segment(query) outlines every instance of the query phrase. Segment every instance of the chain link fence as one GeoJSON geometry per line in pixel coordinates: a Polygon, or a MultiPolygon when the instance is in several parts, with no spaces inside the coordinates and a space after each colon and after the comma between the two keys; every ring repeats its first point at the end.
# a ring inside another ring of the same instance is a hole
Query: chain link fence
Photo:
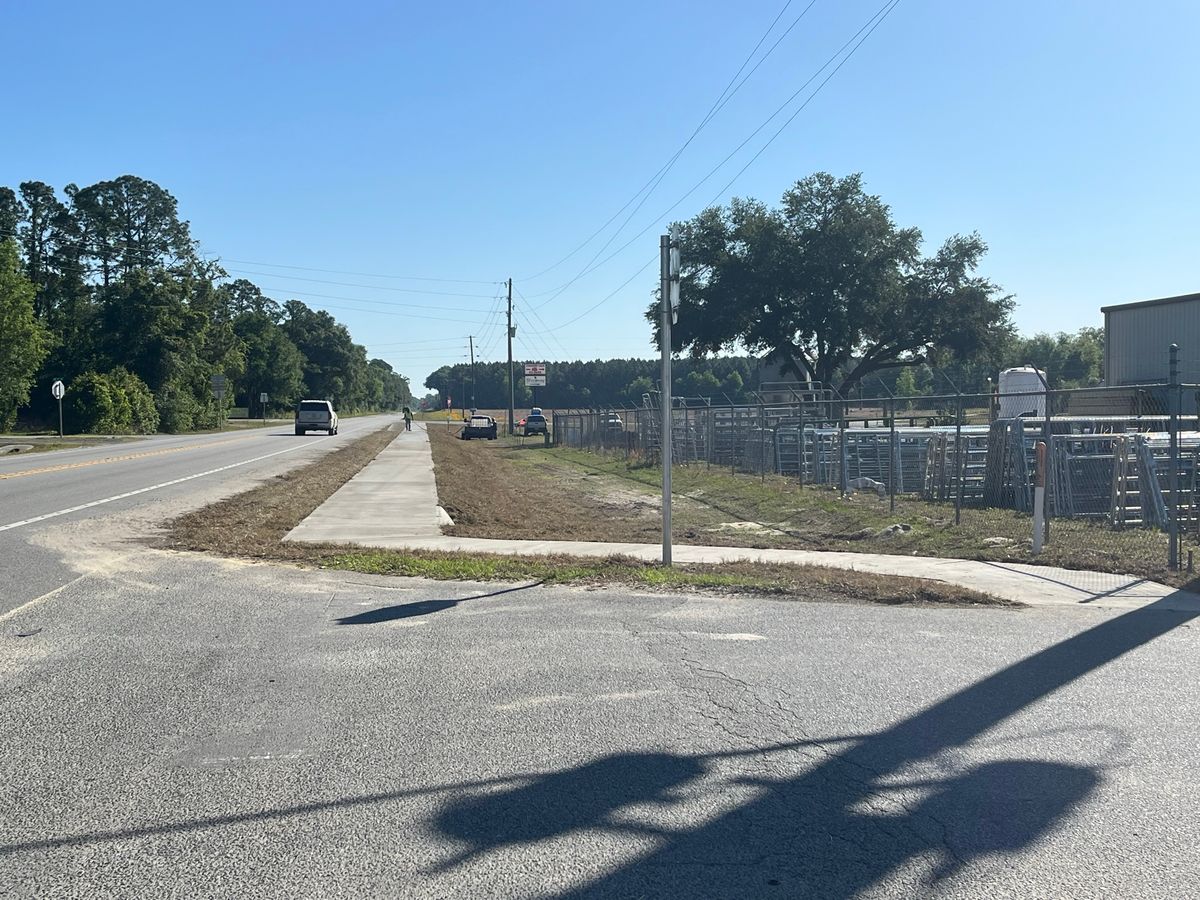
{"type": "MultiPolygon", "coordinates": [[[[910,515],[918,502],[953,511],[954,523],[960,525],[964,511],[991,511],[988,515],[1024,518],[1031,535],[1039,443],[1046,444],[1044,481],[1048,544],[1086,567],[1138,573],[1160,567],[1191,568],[1193,550],[1200,546],[1200,386],[1167,382],[1157,384],[1053,390],[1043,385],[1036,390],[910,396],[842,397],[834,390],[811,384],[764,385],[752,403],[715,402],[710,398],[677,398],[671,416],[673,461],[677,465],[698,465],[820,488],[842,496],[874,492],[894,511],[899,498],[910,515]]],[[[555,412],[554,443],[656,463],[661,445],[662,414],[652,393],[637,407],[555,412]]]]}

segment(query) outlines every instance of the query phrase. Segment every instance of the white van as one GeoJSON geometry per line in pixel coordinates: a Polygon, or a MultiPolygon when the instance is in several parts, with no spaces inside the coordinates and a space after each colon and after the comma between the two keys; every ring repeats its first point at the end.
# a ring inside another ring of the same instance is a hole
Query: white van
{"type": "Polygon", "coordinates": [[[331,435],[336,435],[338,431],[338,416],[329,400],[311,400],[307,399],[301,401],[297,406],[295,414],[295,435],[302,435],[311,430],[325,430],[331,435]]]}

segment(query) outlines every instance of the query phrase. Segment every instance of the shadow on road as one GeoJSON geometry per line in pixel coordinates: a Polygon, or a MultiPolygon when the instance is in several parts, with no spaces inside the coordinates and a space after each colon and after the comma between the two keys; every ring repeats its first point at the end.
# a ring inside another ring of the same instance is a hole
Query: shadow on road
{"type": "MultiPolygon", "coordinates": [[[[135,839],[249,822],[263,822],[398,801],[442,791],[451,797],[432,822],[440,832],[465,848],[433,869],[433,874],[492,851],[598,831],[652,841],[654,848],[559,896],[585,898],[617,896],[719,897],[804,896],[849,899],[879,883],[919,857],[933,859],[932,881],[951,877],[980,857],[1022,850],[1052,834],[1099,787],[1102,769],[1034,758],[1010,758],[966,765],[956,763],[969,743],[1037,701],[1195,618],[1198,614],[1149,606],[1111,619],[1019,661],[879,732],[701,754],[634,752],[611,755],[560,771],[343,797],[260,811],[25,840],[0,846],[0,855],[135,839]],[[729,791],[749,789],[751,797],[729,810],[729,791]],[[753,767],[730,765],[738,759],[753,760],[753,767]]],[[[479,599],[524,588],[517,588],[462,599],[479,599]]],[[[462,600],[431,601],[444,609],[462,600]]]]}
{"type": "Polygon", "coordinates": [[[376,624],[427,615],[455,607],[461,603],[489,598],[524,590],[541,585],[542,580],[528,584],[494,591],[463,598],[426,600],[377,608],[353,615],[336,619],[338,625],[363,625],[376,624]]]}
{"type": "Polygon", "coordinates": [[[652,806],[705,789],[699,779],[722,779],[720,762],[733,756],[764,754],[764,748],[697,756],[664,753],[615,755],[487,795],[455,799],[437,818],[438,830],[468,846],[440,869],[505,846],[533,843],[579,831],[598,829],[658,838],[658,848],[584,886],[559,896],[584,898],[614,896],[757,897],[777,886],[787,896],[852,898],[921,855],[935,859],[934,881],[952,875],[978,857],[1024,849],[1052,831],[1093,793],[1103,777],[1098,769],[1036,759],[993,760],[937,780],[912,780],[911,768],[965,745],[1049,694],[1196,617],[1196,613],[1157,609],[1152,605],[1112,619],[1009,666],[884,731],[849,740],[798,775],[734,780],[725,785],[758,788],[757,798],[695,826],[654,827],[639,825],[630,808],[652,806]],[[922,797],[914,806],[890,801],[900,788],[922,797]]]}

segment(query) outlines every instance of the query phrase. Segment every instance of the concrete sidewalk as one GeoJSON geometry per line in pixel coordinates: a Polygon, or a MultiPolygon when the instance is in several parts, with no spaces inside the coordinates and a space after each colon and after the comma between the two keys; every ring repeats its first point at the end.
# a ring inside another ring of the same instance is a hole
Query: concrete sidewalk
{"type": "MultiPolygon", "coordinates": [[[[441,526],[452,522],[438,504],[429,440],[423,423],[414,423],[414,431],[401,433],[384,451],[284,538],[289,541],[343,543],[394,549],[417,549],[517,555],[569,555],[591,557],[622,555],[649,561],[661,559],[661,546],[654,544],[510,540],[443,536],[441,526]]],[[[1132,576],[1009,563],[863,553],[720,547],[676,544],[672,550],[676,563],[716,563],[747,560],[776,563],[809,564],[887,575],[929,578],[970,588],[1027,604],[1130,609],[1152,604],[1161,609],[1200,611],[1200,596],[1132,576]]]]}

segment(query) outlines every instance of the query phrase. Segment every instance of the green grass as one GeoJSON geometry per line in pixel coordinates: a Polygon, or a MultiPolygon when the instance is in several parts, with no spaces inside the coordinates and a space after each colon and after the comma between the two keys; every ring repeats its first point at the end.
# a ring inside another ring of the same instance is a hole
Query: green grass
{"type": "MultiPolygon", "coordinates": [[[[912,496],[898,496],[892,511],[888,500],[867,492],[843,498],[838,491],[824,486],[801,486],[796,481],[773,475],[731,474],[728,469],[698,464],[673,467],[674,531],[684,543],[738,543],[751,546],[867,552],[1030,563],[1135,575],[1181,586],[1189,580],[1187,573],[1169,571],[1166,564],[1167,536],[1153,529],[1114,530],[1102,521],[1053,519],[1044,553],[1034,558],[1030,549],[1031,516],[1011,510],[964,508],[957,524],[953,505],[927,502],[912,496]],[[731,521],[755,523],[763,528],[734,536],[720,526],[731,521]],[[907,533],[883,537],[879,534],[895,523],[912,527],[907,533]]],[[[636,460],[561,447],[512,455],[515,464],[542,468],[553,466],[589,473],[652,496],[661,494],[661,469],[636,460]]]]}
{"type": "Polygon", "coordinates": [[[705,591],[724,594],[750,594],[789,598],[900,604],[1016,606],[1020,605],[949,584],[913,578],[884,578],[864,573],[813,566],[778,565],[747,562],[664,566],[619,556],[593,559],[565,556],[530,557],[379,550],[364,550],[321,556],[321,567],[379,575],[421,577],[436,580],[500,582],[531,581],[547,584],[617,584],[657,591],[705,591]]]}

